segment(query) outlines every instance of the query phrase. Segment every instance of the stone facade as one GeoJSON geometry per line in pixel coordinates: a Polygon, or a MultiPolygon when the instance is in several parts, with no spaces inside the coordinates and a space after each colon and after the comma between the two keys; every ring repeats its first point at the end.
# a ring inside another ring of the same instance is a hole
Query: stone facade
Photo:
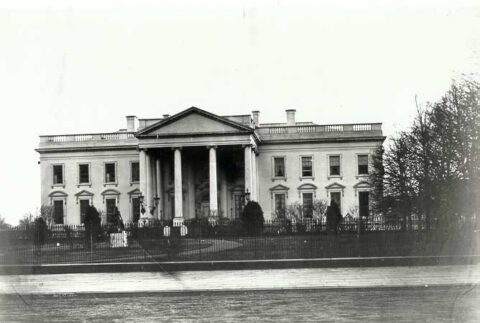
{"type": "Polygon", "coordinates": [[[374,151],[384,140],[380,124],[319,125],[311,122],[295,122],[295,110],[287,110],[287,123],[259,124],[260,112],[254,111],[252,115],[220,116],[193,107],[174,115],[156,119],[137,119],[133,116],[127,116],[127,129],[112,133],[78,134],[55,136],[41,136],[39,147],[41,170],[41,204],[53,205],[57,223],[80,224],[85,204],[92,204],[103,213],[104,222],[116,205],[126,223],[139,219],[174,219],[174,225],[180,225],[184,219],[200,218],[235,218],[239,216],[246,197],[259,202],[267,220],[283,215],[281,210],[291,204],[299,202],[306,206],[305,213],[309,217],[309,207],[315,199],[338,200],[343,214],[353,207],[368,203],[368,164],[374,151]]]}

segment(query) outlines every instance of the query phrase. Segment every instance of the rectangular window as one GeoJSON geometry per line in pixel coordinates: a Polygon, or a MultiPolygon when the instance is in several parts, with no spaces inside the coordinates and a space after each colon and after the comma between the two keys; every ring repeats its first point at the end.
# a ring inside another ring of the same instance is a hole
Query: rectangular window
{"type": "Polygon", "coordinates": [[[53,165],[53,184],[56,185],[60,184],[64,184],[63,171],[63,165],[53,165]]]}
{"type": "Polygon", "coordinates": [[[113,215],[115,214],[116,200],[117,199],[106,199],[106,211],[107,223],[112,223],[113,221],[113,215]]]}
{"type": "Polygon", "coordinates": [[[340,156],[336,155],[338,156],[329,156],[330,175],[331,176],[340,176],[340,156]]]}
{"type": "Polygon", "coordinates": [[[139,163],[137,162],[132,162],[131,165],[131,182],[139,182],[140,180],[139,174],[140,176],[139,163]]]}
{"type": "Polygon", "coordinates": [[[89,200],[80,200],[80,223],[82,223],[83,224],[85,220],[85,216],[88,208],[89,206],[89,200]]]}
{"type": "Polygon", "coordinates": [[[312,218],[313,214],[313,193],[304,193],[302,194],[303,204],[303,216],[306,218],[312,218]]]}
{"type": "Polygon", "coordinates": [[[331,199],[330,205],[332,202],[332,201],[336,203],[339,208],[340,212],[341,210],[341,192],[331,192],[330,195],[330,201],[331,199]]]}
{"type": "Polygon", "coordinates": [[[115,163],[106,163],[105,166],[105,182],[108,183],[115,183],[116,181],[116,176],[115,171],[116,171],[115,167],[115,163]]]}
{"type": "Polygon", "coordinates": [[[64,217],[63,200],[55,200],[54,203],[54,209],[53,207],[54,215],[54,223],[57,224],[62,224],[65,222],[63,221],[64,217]]]}
{"type": "Polygon", "coordinates": [[[285,161],[284,157],[275,157],[274,160],[274,177],[285,177],[285,161]]]}
{"type": "Polygon", "coordinates": [[[138,197],[134,197],[133,199],[132,197],[132,218],[134,223],[138,222],[141,212],[140,207],[141,209],[140,200],[138,197]]]}
{"type": "Polygon", "coordinates": [[[313,176],[313,172],[312,157],[303,157],[301,158],[302,166],[302,177],[311,177],[313,176]]]}
{"type": "Polygon", "coordinates": [[[79,184],[89,184],[90,182],[89,165],[87,164],[80,164],[79,167],[79,184]]]}
{"type": "Polygon", "coordinates": [[[275,212],[278,218],[284,218],[285,216],[286,207],[285,194],[275,194],[275,212]]]}
{"type": "Polygon", "coordinates": [[[368,155],[358,155],[358,175],[368,175],[369,171],[368,166],[368,155]]]}

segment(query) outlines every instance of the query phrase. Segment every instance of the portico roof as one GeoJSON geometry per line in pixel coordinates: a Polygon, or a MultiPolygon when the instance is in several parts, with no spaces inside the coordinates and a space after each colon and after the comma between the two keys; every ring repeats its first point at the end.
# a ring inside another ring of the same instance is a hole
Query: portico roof
{"type": "Polygon", "coordinates": [[[192,107],[177,114],[166,118],[139,131],[134,135],[139,139],[139,149],[149,148],[180,147],[214,145],[251,145],[256,146],[259,140],[253,128],[203,110],[195,107],[192,107]]]}
{"type": "Polygon", "coordinates": [[[136,133],[137,138],[159,137],[211,135],[220,134],[250,134],[254,133],[254,129],[239,123],[195,107],[192,107],[160,121],[143,129],[136,133]]]}

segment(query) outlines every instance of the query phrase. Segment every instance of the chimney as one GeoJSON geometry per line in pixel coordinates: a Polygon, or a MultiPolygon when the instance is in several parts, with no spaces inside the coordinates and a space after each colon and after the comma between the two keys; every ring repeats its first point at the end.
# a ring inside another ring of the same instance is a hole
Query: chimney
{"type": "Polygon", "coordinates": [[[258,127],[259,125],[259,117],[260,111],[256,110],[251,112],[253,113],[252,114],[254,123],[254,127],[258,127]]]}
{"type": "Polygon", "coordinates": [[[127,122],[127,131],[130,132],[134,132],[136,127],[135,126],[136,121],[137,117],[132,115],[133,116],[126,116],[127,122]]]}
{"type": "Polygon", "coordinates": [[[296,124],[295,118],[295,114],[296,110],[294,109],[288,109],[286,110],[287,118],[287,126],[292,126],[296,124]]]}

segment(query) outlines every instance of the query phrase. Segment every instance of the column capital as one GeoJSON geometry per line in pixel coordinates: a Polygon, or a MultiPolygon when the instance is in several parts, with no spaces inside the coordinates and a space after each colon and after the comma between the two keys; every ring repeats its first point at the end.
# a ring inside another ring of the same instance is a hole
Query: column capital
{"type": "Polygon", "coordinates": [[[216,145],[207,145],[206,148],[208,149],[212,148],[216,149],[219,147],[216,145]]]}
{"type": "Polygon", "coordinates": [[[181,146],[174,146],[176,147],[171,147],[171,150],[175,150],[173,151],[177,150],[181,150],[184,148],[181,146]]]}

